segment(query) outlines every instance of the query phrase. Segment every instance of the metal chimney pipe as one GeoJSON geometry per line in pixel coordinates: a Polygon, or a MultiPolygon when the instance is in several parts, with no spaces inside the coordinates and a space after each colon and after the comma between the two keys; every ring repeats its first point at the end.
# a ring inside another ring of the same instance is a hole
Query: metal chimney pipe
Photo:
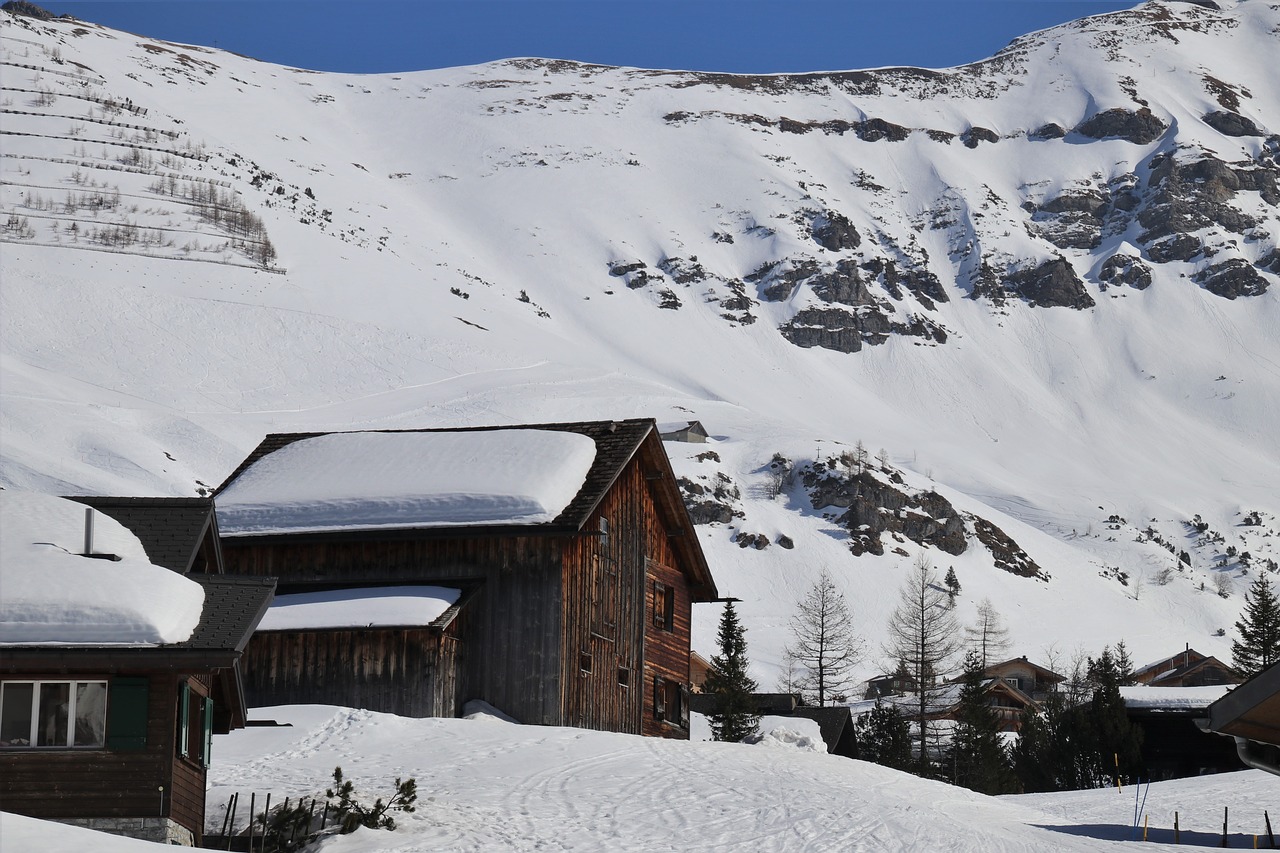
{"type": "Polygon", "coordinates": [[[92,507],[86,507],[85,512],[84,552],[85,557],[93,553],[93,515],[94,511],[92,507]]]}

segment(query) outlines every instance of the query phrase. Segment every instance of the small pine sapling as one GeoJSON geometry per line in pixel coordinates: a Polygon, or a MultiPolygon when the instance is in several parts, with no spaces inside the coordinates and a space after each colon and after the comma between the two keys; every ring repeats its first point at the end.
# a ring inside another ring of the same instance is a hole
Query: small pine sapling
{"type": "Polygon", "coordinates": [[[342,834],[347,834],[362,826],[373,829],[395,829],[395,821],[389,813],[394,811],[410,813],[414,812],[417,795],[415,778],[404,780],[398,777],[394,780],[395,792],[387,802],[378,797],[371,807],[356,799],[352,781],[344,779],[341,767],[335,767],[333,776],[334,786],[326,790],[325,797],[338,799],[333,809],[342,834]]]}

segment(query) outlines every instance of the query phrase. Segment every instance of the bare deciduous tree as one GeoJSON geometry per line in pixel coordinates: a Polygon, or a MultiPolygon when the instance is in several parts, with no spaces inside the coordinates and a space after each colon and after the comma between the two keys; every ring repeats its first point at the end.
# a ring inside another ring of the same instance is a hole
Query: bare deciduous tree
{"type": "Polygon", "coordinates": [[[787,657],[803,670],[798,685],[823,707],[831,700],[845,696],[852,685],[851,671],[861,655],[863,642],[854,632],[851,615],[844,597],[836,588],[828,571],[824,567],[818,580],[799,603],[790,624],[795,641],[785,649],[787,657]]]}
{"type": "Polygon", "coordinates": [[[984,598],[978,606],[976,622],[971,626],[967,626],[964,630],[967,645],[979,653],[983,668],[997,661],[1010,647],[1009,633],[1002,620],[989,598],[984,598]]]}
{"type": "Polygon", "coordinates": [[[884,651],[894,659],[901,661],[914,684],[920,741],[918,764],[921,773],[926,773],[929,765],[929,746],[933,725],[928,718],[931,711],[935,710],[941,693],[947,689],[945,679],[953,667],[959,646],[957,625],[948,604],[948,595],[927,557],[921,554],[917,559],[900,591],[900,600],[889,621],[888,642],[884,651]]]}

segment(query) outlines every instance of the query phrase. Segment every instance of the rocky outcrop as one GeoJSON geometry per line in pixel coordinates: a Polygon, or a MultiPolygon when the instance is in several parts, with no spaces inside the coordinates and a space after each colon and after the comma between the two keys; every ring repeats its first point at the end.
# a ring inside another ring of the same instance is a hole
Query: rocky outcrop
{"type": "Polygon", "coordinates": [[[1063,258],[1059,257],[1032,268],[1007,273],[1004,278],[1004,289],[1008,292],[1017,294],[1035,306],[1050,307],[1067,307],[1077,309],[1093,307],[1095,303],[1070,264],[1063,258]]]}
{"type": "Polygon", "coordinates": [[[1250,263],[1238,258],[1233,259],[1208,267],[1196,274],[1192,279],[1216,295],[1233,300],[1239,297],[1262,295],[1268,288],[1268,282],[1250,263]]]}
{"type": "Polygon", "coordinates": [[[691,519],[695,525],[700,525],[717,523],[726,524],[731,523],[735,517],[742,517],[743,513],[738,507],[741,498],[740,491],[725,474],[718,472],[703,483],[680,476],[676,481],[691,519]]]}
{"type": "MultiPolygon", "coordinates": [[[[1185,235],[1214,224],[1239,235],[1257,226],[1257,219],[1230,203],[1241,189],[1257,191],[1265,202],[1275,207],[1280,201],[1276,168],[1236,168],[1208,155],[1192,162],[1180,161],[1170,155],[1154,158],[1148,185],[1153,194],[1136,218],[1145,230],[1138,238],[1139,243],[1146,244],[1171,235],[1185,235]]],[[[1163,253],[1171,259],[1186,260],[1185,248],[1175,254],[1163,253]]]]}
{"type": "Polygon", "coordinates": [[[966,517],[972,524],[976,538],[992,553],[996,567],[1021,577],[1036,578],[1043,580],[1049,579],[1040,566],[1010,537],[996,525],[978,516],[966,512],[966,517]]]}
{"type": "Polygon", "coordinates": [[[1204,252],[1204,247],[1197,238],[1187,234],[1179,234],[1167,240],[1149,245],[1147,249],[1147,255],[1153,262],[1162,264],[1174,261],[1188,261],[1204,252]]]}
{"type": "Polygon", "coordinates": [[[1203,118],[1204,122],[1222,134],[1233,137],[1256,136],[1264,136],[1265,134],[1252,120],[1233,112],[1227,111],[1215,111],[1207,114],[1203,118]]]}
{"type": "Polygon", "coordinates": [[[1065,137],[1067,130],[1060,125],[1055,123],[1048,123],[1029,133],[1028,137],[1033,140],[1038,141],[1044,141],[1058,139],[1065,137]]]}
{"type": "Polygon", "coordinates": [[[1152,274],[1150,268],[1138,258],[1125,254],[1114,254],[1104,262],[1099,272],[1099,280],[1104,288],[1108,286],[1128,286],[1141,290],[1145,289],[1152,284],[1152,274]]]}
{"type": "Polygon", "coordinates": [[[844,309],[810,307],[799,312],[789,321],[778,329],[789,342],[804,348],[818,347],[848,353],[859,352],[865,344],[875,345],[884,343],[893,334],[918,337],[945,344],[948,334],[943,327],[926,318],[915,315],[906,323],[894,321],[873,307],[868,307],[854,314],[844,309]]]}
{"type": "Polygon", "coordinates": [[[982,142],[994,143],[999,141],[999,136],[995,132],[983,127],[970,127],[961,134],[960,138],[963,144],[968,148],[975,149],[982,142]]]}
{"type": "Polygon", "coordinates": [[[1094,249],[1100,244],[1106,215],[1110,209],[1109,199],[1097,190],[1084,190],[1062,194],[1033,208],[1034,232],[1059,248],[1094,249]]]}
{"type": "Polygon", "coordinates": [[[814,509],[846,509],[835,521],[849,532],[852,552],[856,555],[864,553],[883,554],[883,533],[898,534],[919,544],[927,544],[954,555],[962,554],[968,546],[963,520],[949,501],[933,491],[914,494],[874,475],[868,467],[858,472],[833,459],[804,469],[802,480],[814,509]]]}
{"type": "Polygon", "coordinates": [[[832,251],[842,251],[857,248],[861,243],[861,238],[854,226],[846,217],[835,211],[828,210],[814,217],[811,228],[811,234],[814,240],[825,249],[832,251]]]}
{"type": "Polygon", "coordinates": [[[910,292],[925,302],[925,308],[933,308],[932,302],[948,303],[949,297],[937,276],[927,269],[899,269],[895,261],[876,258],[861,264],[861,269],[866,272],[873,278],[877,278],[892,298],[901,299],[903,289],[910,292]]]}
{"type": "Polygon", "coordinates": [[[1160,137],[1168,127],[1149,108],[1143,107],[1137,111],[1115,108],[1098,113],[1075,127],[1075,132],[1093,139],[1120,138],[1136,144],[1147,144],[1160,137]]]}

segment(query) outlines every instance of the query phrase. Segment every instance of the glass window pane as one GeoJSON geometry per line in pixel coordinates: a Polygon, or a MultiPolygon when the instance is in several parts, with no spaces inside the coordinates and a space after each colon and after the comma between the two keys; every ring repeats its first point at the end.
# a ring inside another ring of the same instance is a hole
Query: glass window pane
{"type": "Polygon", "coordinates": [[[82,682],[77,684],[75,709],[76,717],[74,746],[100,747],[104,745],[106,717],[106,682],[82,682]]]}
{"type": "Polygon", "coordinates": [[[39,698],[37,740],[37,746],[68,746],[68,707],[70,699],[70,684],[66,682],[60,683],[40,683],[39,698]]]}
{"type": "Polygon", "coordinates": [[[0,685],[0,746],[29,746],[31,733],[31,706],[35,684],[29,683],[11,683],[0,685]]]}

